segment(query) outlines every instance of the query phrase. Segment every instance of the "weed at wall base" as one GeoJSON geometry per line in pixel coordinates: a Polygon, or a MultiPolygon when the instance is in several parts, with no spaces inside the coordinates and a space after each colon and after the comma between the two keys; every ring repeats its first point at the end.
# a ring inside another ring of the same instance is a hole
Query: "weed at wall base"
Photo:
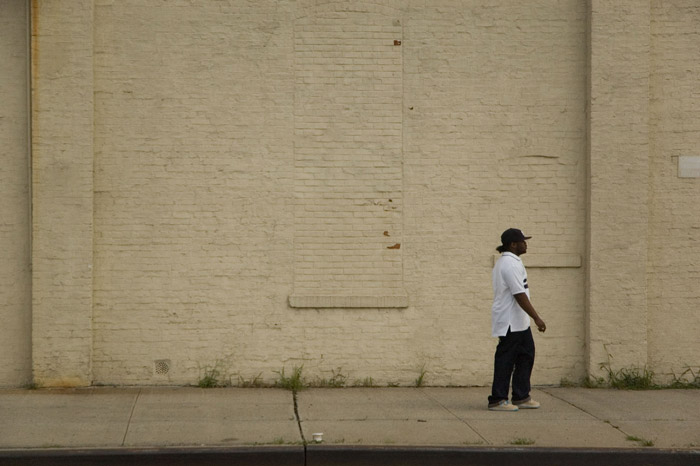
{"type": "Polygon", "coordinates": [[[672,381],[667,384],[660,384],[655,381],[655,373],[645,367],[641,368],[637,367],[623,368],[617,371],[613,370],[607,362],[599,366],[607,372],[607,380],[602,377],[595,378],[589,376],[581,380],[578,384],[567,379],[563,379],[559,382],[561,387],[610,388],[614,388],[622,390],[647,390],[670,389],[700,389],[700,374],[697,374],[692,368],[688,368],[678,376],[672,374],[672,381]]]}
{"type": "Polygon", "coordinates": [[[257,376],[251,379],[245,379],[242,375],[238,375],[237,387],[242,388],[259,388],[267,386],[262,380],[262,373],[259,373],[257,376]]]}
{"type": "Polygon", "coordinates": [[[204,370],[204,374],[199,380],[197,386],[200,388],[214,388],[226,386],[226,384],[222,381],[218,379],[221,375],[220,371],[215,368],[207,368],[204,370]]]}
{"type": "Polygon", "coordinates": [[[200,373],[202,374],[196,385],[201,388],[213,388],[226,387],[231,385],[231,378],[228,374],[229,374],[227,367],[230,366],[229,360],[233,357],[231,356],[227,356],[222,359],[217,359],[213,365],[207,365],[203,367],[200,366],[200,373]]]}
{"type": "Polygon", "coordinates": [[[371,377],[365,377],[367,378],[361,380],[359,379],[355,381],[353,385],[356,387],[365,387],[369,388],[370,387],[374,387],[375,385],[374,379],[371,377]]]}
{"type": "Polygon", "coordinates": [[[672,374],[673,379],[668,388],[681,389],[696,389],[700,388],[700,374],[696,374],[692,368],[688,367],[681,375],[677,377],[674,372],[673,376],[672,374]]]}
{"type": "Polygon", "coordinates": [[[278,388],[281,388],[293,391],[300,391],[304,388],[305,384],[305,380],[302,375],[303,365],[300,367],[294,366],[292,373],[293,374],[289,376],[285,375],[285,367],[280,371],[276,371],[279,377],[274,386],[278,388]]]}
{"type": "Polygon", "coordinates": [[[414,383],[415,387],[422,387],[425,381],[425,377],[427,373],[427,371],[425,368],[425,363],[420,369],[419,374],[414,383]]]}
{"type": "Polygon", "coordinates": [[[613,371],[608,364],[601,364],[601,368],[608,372],[608,385],[613,388],[619,389],[636,390],[646,390],[660,388],[653,381],[654,375],[653,371],[648,370],[646,367],[642,368],[635,367],[629,368],[623,368],[618,371],[613,371]]]}
{"type": "Polygon", "coordinates": [[[346,386],[347,380],[347,375],[342,373],[342,367],[340,367],[336,370],[332,370],[332,376],[328,379],[318,377],[315,381],[310,384],[311,387],[318,388],[342,388],[346,386]]]}

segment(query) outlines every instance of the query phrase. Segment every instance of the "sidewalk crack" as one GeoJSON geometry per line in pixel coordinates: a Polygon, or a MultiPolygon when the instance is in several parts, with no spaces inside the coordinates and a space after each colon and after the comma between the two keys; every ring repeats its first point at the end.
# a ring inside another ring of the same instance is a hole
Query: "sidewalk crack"
{"type": "Polygon", "coordinates": [[[451,411],[438,400],[431,396],[424,390],[420,389],[423,394],[428,398],[437,404],[447,412],[458,420],[464,424],[473,432],[479,437],[481,438],[483,442],[487,445],[491,444],[484,436],[470,425],[467,421],[451,411]]]}
{"type": "Polygon", "coordinates": [[[544,388],[540,387],[539,390],[573,407],[586,414],[592,418],[596,420],[604,423],[623,434],[623,435],[627,436],[630,435],[617,425],[608,420],[600,418],[581,407],[573,403],[568,400],[556,395],[550,391],[548,391],[544,388]]]}
{"type": "Polygon", "coordinates": [[[296,420],[303,446],[304,450],[304,466],[308,465],[307,464],[307,442],[304,435],[303,429],[301,423],[301,419],[298,408],[297,391],[298,390],[294,389],[292,391],[293,398],[294,412],[296,420]]]}
{"type": "Polygon", "coordinates": [[[546,387],[538,387],[538,391],[539,390],[547,394],[552,397],[557,399],[569,405],[586,414],[596,420],[603,421],[603,420],[594,415],[581,407],[547,390],[546,387]]]}
{"type": "Polygon", "coordinates": [[[130,412],[126,427],[123,437],[122,441],[121,446],[125,446],[126,439],[129,431],[135,408],[140,396],[142,390],[139,388],[137,393],[134,399],[130,412]]]}

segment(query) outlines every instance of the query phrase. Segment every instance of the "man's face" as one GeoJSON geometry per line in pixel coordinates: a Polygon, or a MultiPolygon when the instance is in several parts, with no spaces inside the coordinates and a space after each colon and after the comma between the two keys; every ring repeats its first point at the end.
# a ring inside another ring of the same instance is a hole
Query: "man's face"
{"type": "Polygon", "coordinates": [[[524,239],[523,241],[520,241],[512,243],[513,252],[518,256],[519,256],[526,253],[527,251],[527,243],[524,239]]]}

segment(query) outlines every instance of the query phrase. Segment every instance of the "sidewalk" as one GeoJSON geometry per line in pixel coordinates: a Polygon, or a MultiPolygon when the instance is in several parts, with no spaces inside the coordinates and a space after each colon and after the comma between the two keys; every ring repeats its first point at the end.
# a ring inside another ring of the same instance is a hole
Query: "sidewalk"
{"type": "Polygon", "coordinates": [[[18,390],[0,390],[0,446],[1,450],[120,449],[171,448],[175,447],[261,449],[285,451],[327,450],[332,447],[343,447],[347,450],[362,447],[427,447],[473,449],[631,449],[648,451],[677,450],[700,461],[700,390],[625,391],[596,389],[539,387],[531,395],[543,405],[540,409],[515,412],[492,412],[485,409],[489,388],[375,388],[307,389],[296,394],[282,389],[203,389],[188,387],[167,388],[105,388],[18,390]],[[323,433],[323,442],[313,442],[313,433],[323,433]]]}

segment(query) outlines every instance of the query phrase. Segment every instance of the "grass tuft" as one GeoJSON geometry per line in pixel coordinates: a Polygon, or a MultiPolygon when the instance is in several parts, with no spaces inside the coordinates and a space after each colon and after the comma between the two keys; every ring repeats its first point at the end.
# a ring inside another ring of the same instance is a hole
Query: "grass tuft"
{"type": "Polygon", "coordinates": [[[293,391],[302,391],[305,385],[305,380],[302,375],[303,365],[300,367],[294,366],[292,373],[293,374],[289,376],[285,375],[285,367],[281,371],[277,371],[279,378],[275,383],[275,387],[282,388],[293,391]]]}
{"type": "Polygon", "coordinates": [[[342,368],[340,367],[336,370],[332,370],[332,375],[330,378],[326,379],[317,378],[315,381],[310,384],[312,387],[323,388],[342,388],[346,386],[347,380],[347,376],[342,373],[342,368]]]}
{"type": "Polygon", "coordinates": [[[240,388],[258,388],[265,387],[265,383],[262,380],[262,373],[259,373],[257,376],[251,379],[245,379],[239,374],[238,379],[237,386],[240,388]]]}
{"type": "Polygon", "coordinates": [[[692,369],[689,367],[678,377],[673,373],[673,381],[670,383],[669,388],[678,389],[696,389],[700,388],[700,374],[696,374],[692,369]]]}
{"type": "Polygon", "coordinates": [[[625,440],[636,442],[638,442],[641,446],[648,447],[654,446],[654,442],[652,440],[648,440],[637,436],[632,435],[628,435],[625,440]]]}
{"type": "Polygon", "coordinates": [[[365,379],[361,380],[357,380],[354,382],[354,386],[357,387],[374,387],[375,383],[372,377],[365,377],[365,379]]]}
{"type": "Polygon", "coordinates": [[[200,365],[200,374],[202,374],[197,384],[198,387],[203,388],[209,388],[226,387],[231,385],[231,377],[227,375],[228,372],[226,366],[229,366],[229,360],[231,356],[229,356],[222,359],[217,359],[213,365],[207,365],[202,368],[200,365]]]}
{"type": "Polygon", "coordinates": [[[623,368],[616,372],[614,371],[607,364],[600,366],[608,372],[608,385],[613,388],[628,390],[646,390],[660,388],[653,380],[654,376],[653,371],[648,370],[646,367],[642,368],[635,367],[629,368],[623,368]]]}
{"type": "Polygon", "coordinates": [[[427,371],[425,368],[425,364],[420,368],[419,372],[419,376],[418,376],[413,384],[417,387],[422,387],[425,381],[425,377],[427,373],[427,371]]]}
{"type": "Polygon", "coordinates": [[[198,383],[198,387],[203,388],[211,388],[222,387],[226,385],[223,381],[220,380],[221,373],[219,369],[215,366],[211,367],[209,366],[204,368],[204,375],[199,379],[198,383]]]}

